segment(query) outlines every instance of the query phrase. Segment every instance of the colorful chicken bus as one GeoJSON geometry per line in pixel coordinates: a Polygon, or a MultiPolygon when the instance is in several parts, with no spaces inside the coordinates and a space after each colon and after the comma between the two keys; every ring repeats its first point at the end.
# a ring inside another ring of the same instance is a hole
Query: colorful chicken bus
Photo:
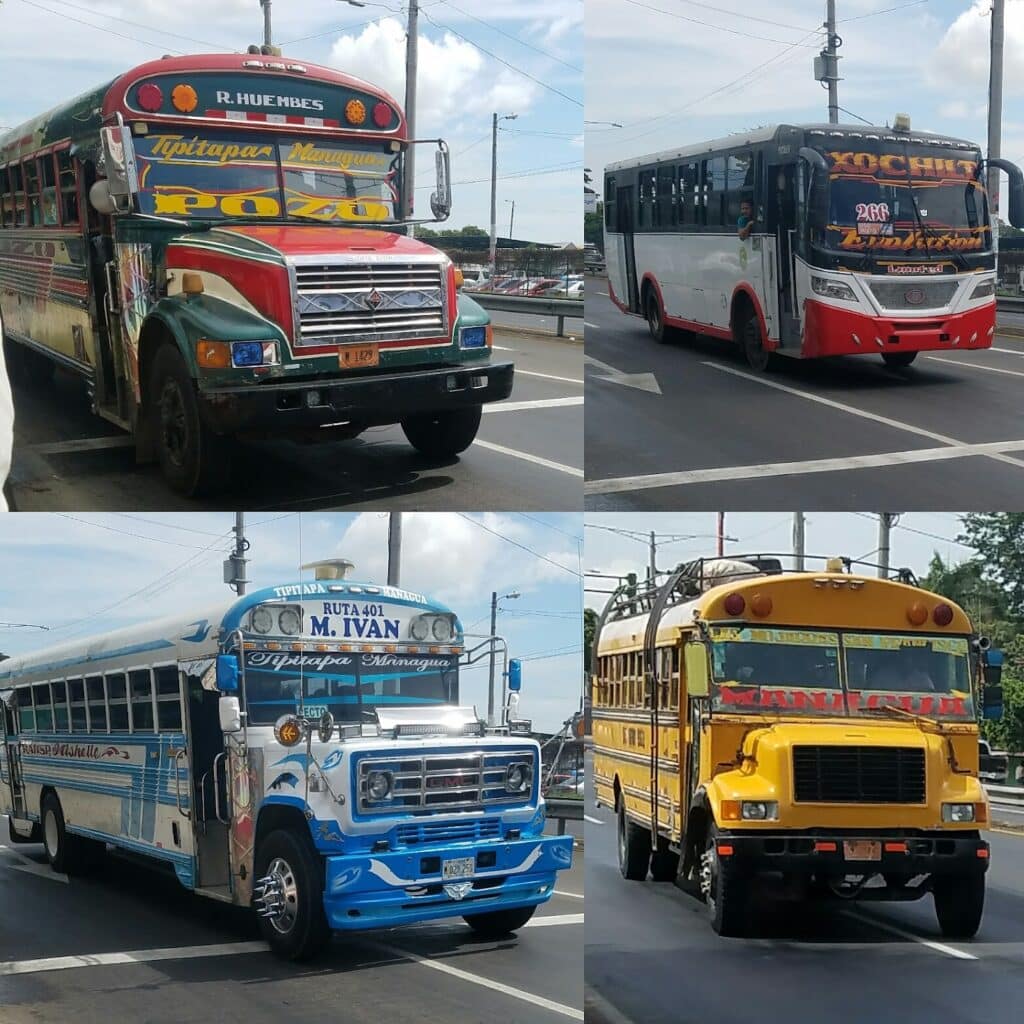
{"type": "Polygon", "coordinates": [[[907,569],[887,579],[860,574],[849,560],[829,559],[821,572],[783,572],[780,558],[757,555],[694,560],[646,591],[627,584],[612,596],[597,624],[592,695],[596,800],[617,813],[619,868],[627,880],[675,881],[704,899],[713,930],[727,936],[745,932],[754,893],[798,900],[915,900],[931,892],[940,928],[947,937],[973,937],[982,918],[989,846],[979,833],[988,823],[988,801],[979,780],[978,708],[990,719],[1002,715],[1001,656],[976,634],[962,608],[919,587],[907,569]]]}
{"type": "MultiPolygon", "coordinates": [[[[207,55],[154,60],[0,137],[0,312],[13,371],[21,381],[47,381],[58,364],[84,378],[97,413],[133,433],[139,460],[158,459],[168,483],[185,495],[215,490],[228,476],[231,437],[352,438],[369,426],[400,423],[411,444],[430,457],[447,458],[467,448],[476,437],[482,405],[511,394],[513,364],[491,362],[491,331],[486,313],[459,290],[461,278],[445,254],[396,230],[413,215],[401,207],[404,155],[411,144],[402,111],[388,94],[345,73],[288,59],[247,55],[207,55]]],[[[451,202],[448,151],[442,140],[428,140],[436,149],[437,185],[430,203],[433,220],[447,219],[451,202]]]]}
{"type": "Polygon", "coordinates": [[[279,955],[292,959],[310,958],[336,930],[367,929],[458,916],[483,936],[503,936],[523,926],[552,893],[557,872],[571,866],[572,837],[546,836],[538,743],[501,727],[487,731],[473,709],[459,704],[459,668],[495,650],[504,655],[510,690],[519,686],[518,665],[495,637],[468,648],[459,617],[435,600],[391,586],[347,582],[329,562],[320,566],[316,580],[261,589],[204,614],[190,609],[175,619],[135,626],[5,661],[0,666],[0,805],[14,842],[42,841],[54,871],[70,874],[86,868],[108,845],[171,866],[183,886],[202,896],[256,909],[265,939],[279,955]]]}
{"type": "Polygon", "coordinates": [[[1009,177],[1009,221],[1024,227],[1024,179],[1018,166],[1000,158],[984,162],[978,144],[910,129],[909,118],[899,114],[891,127],[832,125],[779,125],[613,164],[606,167],[604,220],[610,296],[623,311],[644,317],[655,340],[661,343],[676,329],[734,341],[754,369],[764,371],[773,355],[800,358],[877,353],[891,367],[907,367],[920,351],[967,351],[991,346],[995,328],[995,260],[990,212],[983,180],[986,167],[1003,169],[1009,177]]]}

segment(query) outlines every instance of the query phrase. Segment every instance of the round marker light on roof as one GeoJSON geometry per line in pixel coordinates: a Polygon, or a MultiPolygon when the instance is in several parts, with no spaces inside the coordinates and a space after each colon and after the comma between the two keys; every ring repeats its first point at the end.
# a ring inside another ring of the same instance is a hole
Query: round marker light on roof
{"type": "Polygon", "coordinates": [[[741,615],[745,609],[746,603],[742,594],[736,593],[732,593],[727,596],[724,601],[724,608],[727,614],[734,616],[741,615]]]}
{"type": "Polygon", "coordinates": [[[907,619],[909,623],[915,626],[920,626],[927,620],[928,614],[927,608],[920,602],[916,602],[907,608],[907,619]]]}
{"type": "Polygon", "coordinates": [[[769,615],[772,611],[773,603],[769,594],[757,593],[751,598],[751,611],[756,615],[762,617],[769,615]]]}
{"type": "Polygon", "coordinates": [[[301,741],[303,733],[302,727],[297,717],[292,714],[286,714],[277,720],[274,727],[274,736],[280,744],[287,747],[293,746],[301,741]]]}
{"type": "Polygon", "coordinates": [[[144,110],[151,112],[156,112],[161,109],[164,101],[162,90],[155,83],[146,83],[140,87],[137,94],[139,106],[144,110]]]}
{"type": "Polygon", "coordinates": [[[366,119],[366,108],[362,101],[355,99],[350,99],[346,105],[345,110],[346,119],[350,124],[359,125],[363,124],[366,119]]]}
{"type": "Polygon", "coordinates": [[[932,618],[936,625],[943,626],[947,626],[952,622],[954,615],[952,607],[945,603],[940,603],[934,609],[932,613],[932,618]]]}
{"type": "Polygon", "coordinates": [[[172,91],[171,98],[175,109],[183,113],[192,113],[196,108],[198,104],[198,98],[196,90],[190,85],[182,83],[175,86],[172,91]]]}
{"type": "Polygon", "coordinates": [[[382,102],[378,102],[374,107],[373,112],[373,118],[375,125],[381,128],[385,128],[390,125],[392,118],[392,110],[388,105],[382,102]]]}

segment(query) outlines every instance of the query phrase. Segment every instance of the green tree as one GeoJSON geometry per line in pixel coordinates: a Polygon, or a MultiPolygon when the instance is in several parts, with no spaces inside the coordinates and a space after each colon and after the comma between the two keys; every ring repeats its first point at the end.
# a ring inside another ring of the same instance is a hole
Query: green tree
{"type": "Polygon", "coordinates": [[[1008,595],[998,583],[985,577],[986,563],[976,558],[954,566],[945,564],[937,551],[931,560],[928,573],[920,582],[922,586],[955,602],[966,611],[977,632],[988,636],[995,646],[1002,648],[1011,643],[1024,628],[1021,619],[1010,614],[1008,595]]]}
{"type": "Polygon", "coordinates": [[[962,517],[963,529],[957,540],[977,551],[985,567],[983,577],[998,584],[1007,597],[1007,609],[1011,617],[1024,619],[1024,513],[967,513],[962,517]]]}
{"type": "Polygon", "coordinates": [[[1019,635],[1004,648],[1005,660],[1002,679],[1004,702],[1003,718],[997,721],[987,721],[983,723],[983,733],[994,748],[1017,752],[1024,752],[1024,635],[1019,635]]]}
{"type": "Polygon", "coordinates": [[[584,217],[584,239],[585,243],[593,244],[601,247],[603,239],[602,212],[602,204],[598,203],[598,212],[592,213],[586,213],[584,217]]]}
{"type": "Polygon", "coordinates": [[[584,663],[585,671],[589,674],[591,670],[591,660],[593,644],[597,626],[598,616],[596,612],[590,608],[584,608],[583,637],[584,663]]]}

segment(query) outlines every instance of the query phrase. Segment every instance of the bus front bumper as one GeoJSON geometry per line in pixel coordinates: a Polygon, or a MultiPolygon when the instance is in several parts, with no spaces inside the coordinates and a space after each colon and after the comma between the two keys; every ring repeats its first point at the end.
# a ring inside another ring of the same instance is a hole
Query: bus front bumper
{"type": "Polygon", "coordinates": [[[871,316],[856,310],[843,309],[808,299],[805,303],[802,354],[807,357],[945,350],[957,351],[987,348],[992,345],[995,325],[995,302],[955,314],[938,314],[934,316],[906,315],[871,316]]]}
{"type": "Polygon", "coordinates": [[[513,363],[486,363],[363,375],[349,378],[310,379],[200,388],[198,393],[201,415],[213,432],[229,435],[262,432],[277,436],[292,431],[316,431],[330,426],[352,425],[359,429],[396,423],[415,414],[448,411],[507,399],[512,390],[514,371],[513,363]]]}
{"type": "Polygon", "coordinates": [[[572,866],[573,837],[539,837],[509,841],[457,844],[357,855],[326,856],[324,904],[330,927],[337,930],[357,930],[401,925],[434,919],[538,905],[547,901],[553,892],[557,872],[572,866]],[[443,863],[472,858],[474,865],[473,876],[443,880],[443,863]]]}

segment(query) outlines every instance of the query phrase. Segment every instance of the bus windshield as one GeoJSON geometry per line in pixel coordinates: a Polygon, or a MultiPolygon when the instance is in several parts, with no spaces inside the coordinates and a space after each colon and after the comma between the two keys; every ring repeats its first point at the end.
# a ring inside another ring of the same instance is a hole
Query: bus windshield
{"type": "Polygon", "coordinates": [[[246,699],[250,725],[272,725],[282,714],[296,713],[315,718],[329,710],[337,721],[349,722],[370,721],[377,706],[414,706],[453,704],[457,702],[457,657],[447,656],[327,653],[247,652],[245,673],[246,699]]]}
{"type": "Polygon", "coordinates": [[[825,632],[806,630],[725,627],[712,630],[712,705],[715,711],[767,711],[821,715],[868,715],[892,713],[885,708],[938,719],[961,721],[974,720],[968,641],[963,637],[908,636],[884,633],[825,632]]]}
{"type": "Polygon", "coordinates": [[[390,151],[391,143],[268,138],[247,133],[191,132],[187,134],[156,133],[134,138],[138,168],[141,212],[152,215],[209,220],[245,218],[310,220],[354,223],[395,221],[399,203],[401,154],[390,151]]]}

